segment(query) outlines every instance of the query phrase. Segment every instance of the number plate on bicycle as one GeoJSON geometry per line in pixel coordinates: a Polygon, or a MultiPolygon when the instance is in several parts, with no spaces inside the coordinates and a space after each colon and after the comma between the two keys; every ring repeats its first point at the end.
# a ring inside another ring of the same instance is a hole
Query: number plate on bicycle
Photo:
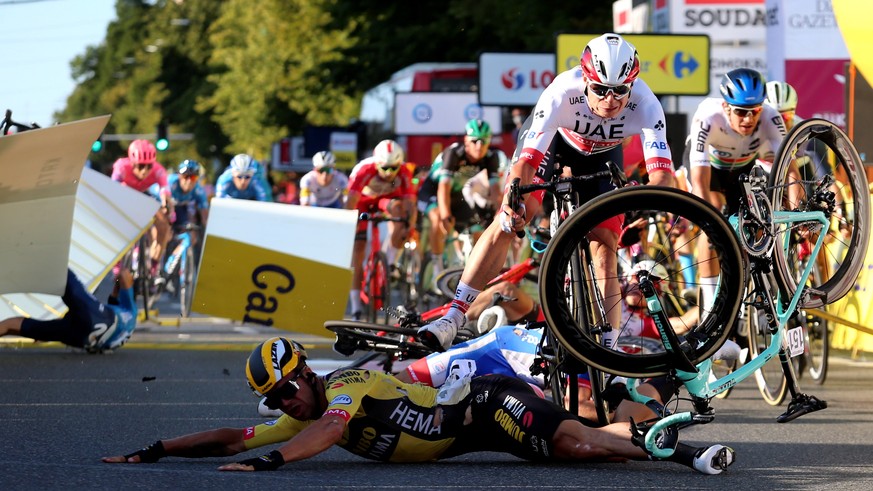
{"type": "Polygon", "coordinates": [[[786,341],[790,357],[796,357],[804,353],[804,343],[803,328],[799,326],[787,331],[786,341]]]}

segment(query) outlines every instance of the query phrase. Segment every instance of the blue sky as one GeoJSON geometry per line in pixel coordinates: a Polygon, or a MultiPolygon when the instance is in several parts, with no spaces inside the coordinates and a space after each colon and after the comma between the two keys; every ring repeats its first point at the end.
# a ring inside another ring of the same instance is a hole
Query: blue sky
{"type": "Polygon", "coordinates": [[[21,122],[35,122],[42,126],[53,124],[52,112],[63,108],[75,85],[71,77],[70,62],[76,56],[84,53],[87,45],[99,45],[104,39],[107,25],[115,18],[115,0],[0,0],[0,111],[11,109],[15,120],[21,122]]]}

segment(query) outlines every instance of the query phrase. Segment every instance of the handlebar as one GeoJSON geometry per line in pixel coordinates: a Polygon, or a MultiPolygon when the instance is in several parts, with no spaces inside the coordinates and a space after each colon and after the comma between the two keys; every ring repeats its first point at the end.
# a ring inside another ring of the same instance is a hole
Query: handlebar
{"type": "Polygon", "coordinates": [[[2,122],[0,122],[0,135],[4,135],[4,136],[8,134],[8,130],[12,127],[19,131],[26,131],[34,129],[39,129],[40,127],[37,123],[33,122],[29,125],[17,122],[12,119],[12,110],[6,109],[5,116],[2,122]]]}

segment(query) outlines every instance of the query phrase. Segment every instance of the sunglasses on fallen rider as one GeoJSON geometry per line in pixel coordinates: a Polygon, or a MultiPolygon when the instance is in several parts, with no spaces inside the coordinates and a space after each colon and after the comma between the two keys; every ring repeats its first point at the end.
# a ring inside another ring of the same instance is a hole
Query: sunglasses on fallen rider
{"type": "Polygon", "coordinates": [[[742,107],[730,105],[728,107],[733,114],[741,118],[750,117],[756,116],[762,112],[763,108],[762,106],[748,107],[742,107]]]}
{"type": "Polygon", "coordinates": [[[282,401],[293,399],[296,395],[300,388],[296,380],[300,377],[301,373],[299,373],[280,386],[273,389],[265,396],[264,405],[271,409],[275,410],[281,408],[282,401]]]}
{"type": "Polygon", "coordinates": [[[601,99],[606,98],[611,91],[615,99],[619,100],[627,96],[631,90],[631,84],[611,85],[607,85],[594,82],[589,82],[588,87],[595,96],[601,99]]]}

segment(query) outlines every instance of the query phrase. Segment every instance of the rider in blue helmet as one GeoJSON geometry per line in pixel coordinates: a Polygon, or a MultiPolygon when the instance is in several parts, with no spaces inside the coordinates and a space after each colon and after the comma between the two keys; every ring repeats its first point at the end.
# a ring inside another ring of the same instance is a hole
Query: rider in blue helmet
{"type": "Polygon", "coordinates": [[[748,68],[740,68],[729,71],[723,76],[719,87],[723,98],[729,105],[744,107],[753,107],[761,105],[764,101],[766,96],[766,83],[762,76],[759,72],[748,68]]]}

